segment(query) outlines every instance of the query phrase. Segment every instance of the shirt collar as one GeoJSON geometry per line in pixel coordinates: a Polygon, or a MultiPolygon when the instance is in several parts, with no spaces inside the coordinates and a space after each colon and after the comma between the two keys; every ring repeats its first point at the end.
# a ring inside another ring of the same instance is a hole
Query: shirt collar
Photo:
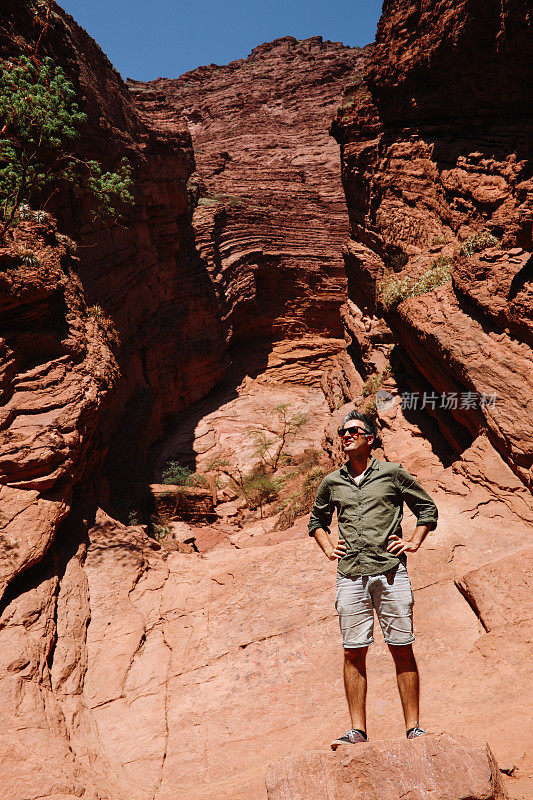
{"type": "MultiPolygon", "coordinates": [[[[364,475],[374,469],[379,469],[379,462],[375,457],[371,457],[370,461],[367,467],[362,474],[364,475]]],[[[349,471],[349,460],[340,468],[340,472],[350,478],[352,477],[349,471]]]]}

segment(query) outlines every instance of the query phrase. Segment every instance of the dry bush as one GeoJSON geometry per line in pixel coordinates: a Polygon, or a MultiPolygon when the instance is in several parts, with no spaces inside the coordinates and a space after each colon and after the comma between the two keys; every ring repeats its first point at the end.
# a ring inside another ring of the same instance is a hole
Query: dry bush
{"type": "Polygon", "coordinates": [[[390,310],[407,298],[414,297],[426,293],[450,280],[453,261],[449,256],[440,256],[431,263],[428,270],[418,278],[414,278],[408,275],[400,278],[394,278],[390,277],[382,281],[378,286],[377,296],[385,309],[390,310]]]}

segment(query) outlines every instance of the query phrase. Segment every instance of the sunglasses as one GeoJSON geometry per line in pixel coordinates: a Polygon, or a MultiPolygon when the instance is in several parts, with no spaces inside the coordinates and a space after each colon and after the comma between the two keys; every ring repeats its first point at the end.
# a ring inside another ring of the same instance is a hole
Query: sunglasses
{"type": "Polygon", "coordinates": [[[338,430],[338,434],[340,437],[344,437],[348,435],[353,437],[356,436],[367,436],[372,435],[366,430],[358,426],[352,426],[348,428],[341,428],[338,430]]]}

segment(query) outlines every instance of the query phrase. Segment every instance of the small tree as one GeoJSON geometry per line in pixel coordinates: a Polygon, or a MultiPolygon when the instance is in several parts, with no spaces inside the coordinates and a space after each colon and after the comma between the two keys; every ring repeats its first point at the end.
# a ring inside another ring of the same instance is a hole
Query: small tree
{"type": "Polygon", "coordinates": [[[234,491],[244,499],[248,508],[253,509],[259,508],[261,518],[263,518],[263,508],[265,504],[277,498],[282,481],[271,474],[267,474],[265,466],[261,464],[256,465],[250,472],[245,473],[237,466],[231,467],[228,460],[220,458],[217,462],[217,470],[224,474],[229,478],[234,491]]]}
{"type": "Polygon", "coordinates": [[[266,468],[273,473],[277,470],[284,455],[288,441],[291,437],[295,435],[306,422],[306,416],[299,412],[291,416],[289,404],[281,404],[274,409],[278,417],[278,424],[276,429],[265,426],[250,431],[250,435],[255,445],[254,455],[259,458],[266,468]],[[269,438],[269,434],[273,434],[276,438],[269,438]],[[272,453],[273,444],[274,448],[272,453]]]}
{"type": "Polygon", "coordinates": [[[41,62],[34,63],[24,55],[15,60],[6,62],[0,68],[0,209],[3,221],[1,236],[13,225],[20,205],[37,197],[42,198],[47,189],[53,189],[43,205],[45,205],[62,181],[84,186],[91,193],[96,204],[95,216],[116,214],[116,202],[133,202],[130,164],[124,158],[117,172],[106,171],[94,160],[84,161],[67,150],[68,144],[80,136],[80,128],[87,118],[78,108],[74,87],[62,70],[48,57],[41,62]]]}
{"type": "Polygon", "coordinates": [[[188,485],[188,483],[192,474],[192,470],[176,461],[169,461],[162,473],[162,484],[175,485],[188,485]]]}
{"type": "Polygon", "coordinates": [[[249,471],[245,472],[235,463],[235,459],[227,453],[222,452],[209,464],[208,471],[212,470],[225,475],[230,479],[230,484],[236,493],[243,497],[250,510],[259,508],[262,519],[264,505],[276,499],[287,478],[278,471],[287,457],[286,449],[289,439],[296,434],[306,421],[305,415],[301,413],[291,414],[289,404],[281,404],[274,409],[279,420],[275,427],[263,426],[249,431],[248,435],[255,447],[253,454],[258,460],[249,471]]]}

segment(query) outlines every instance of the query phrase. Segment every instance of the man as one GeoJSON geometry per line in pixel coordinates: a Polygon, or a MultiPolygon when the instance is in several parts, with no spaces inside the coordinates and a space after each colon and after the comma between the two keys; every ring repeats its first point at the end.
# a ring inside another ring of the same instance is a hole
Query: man
{"type": "Polygon", "coordinates": [[[320,484],[309,522],[309,532],[330,560],[338,560],[336,605],[344,648],[344,682],[352,729],[331,743],[333,751],[340,745],[367,741],[366,724],[366,653],[373,640],[374,608],[394,661],[408,740],[426,733],[419,725],[419,675],[412,647],[414,640],[412,618],[413,594],[406,568],[406,554],[417,551],[429,531],[436,527],[438,512],[433,500],[414,478],[398,463],[382,462],[370,456],[377,439],[376,427],[370,416],[352,410],[345,418],[339,430],[342,445],[348,460],[344,466],[326,476],[320,484]],[[403,539],[401,527],[404,500],[417,518],[417,526],[410,540],[403,539]],[[332,543],[329,527],[334,509],[338,516],[339,539],[336,545],[332,543]]]}

